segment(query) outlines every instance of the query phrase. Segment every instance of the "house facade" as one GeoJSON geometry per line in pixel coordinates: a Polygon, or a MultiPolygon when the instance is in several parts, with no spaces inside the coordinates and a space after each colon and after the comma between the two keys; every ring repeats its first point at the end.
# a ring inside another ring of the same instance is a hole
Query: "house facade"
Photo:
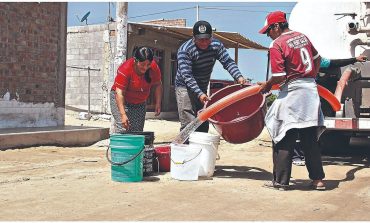
{"type": "MultiPolygon", "coordinates": [[[[108,97],[116,72],[114,65],[114,59],[116,47],[115,23],[106,23],[108,24],[68,27],[67,42],[67,70],[66,93],[66,107],[69,109],[79,111],[87,110],[90,103],[91,112],[110,114],[110,110],[108,97]],[[88,80],[90,80],[90,92],[88,89],[88,80]],[[95,69],[89,70],[85,68],[95,69]]],[[[177,108],[174,89],[174,84],[177,67],[177,51],[181,44],[192,37],[192,27],[186,27],[186,22],[183,18],[173,20],[159,20],[149,21],[142,23],[128,23],[127,48],[127,58],[130,58],[135,48],[139,46],[147,46],[152,48],[155,54],[155,58],[162,72],[163,93],[162,104],[162,115],[169,113],[177,113],[177,108]]],[[[237,33],[223,32],[215,32],[214,35],[220,39],[228,49],[229,47],[237,48],[266,50],[266,48],[256,43],[249,40],[237,33]]],[[[154,97],[152,93],[147,102],[147,111],[154,111],[154,97]]]]}

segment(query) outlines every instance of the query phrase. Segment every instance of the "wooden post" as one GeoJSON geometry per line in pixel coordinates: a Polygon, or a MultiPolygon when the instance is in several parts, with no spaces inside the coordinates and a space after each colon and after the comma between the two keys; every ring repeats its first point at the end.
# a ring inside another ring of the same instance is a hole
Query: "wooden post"
{"type": "Polygon", "coordinates": [[[237,43],[235,49],[235,62],[238,66],[238,55],[239,43],[237,43]]]}

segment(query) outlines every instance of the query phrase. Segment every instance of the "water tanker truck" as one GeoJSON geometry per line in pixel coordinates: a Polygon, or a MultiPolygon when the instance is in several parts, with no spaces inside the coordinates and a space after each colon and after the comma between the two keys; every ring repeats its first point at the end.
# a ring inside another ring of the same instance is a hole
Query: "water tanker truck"
{"type": "MultiPolygon", "coordinates": [[[[358,56],[362,54],[370,58],[370,2],[356,1],[335,2],[331,1],[313,2],[307,1],[297,2],[289,17],[289,25],[291,29],[306,34],[310,39],[322,57],[330,59],[344,59],[358,56]]],[[[322,107],[325,117],[325,125],[327,129],[320,140],[320,144],[324,150],[335,150],[348,147],[351,137],[364,138],[370,138],[370,62],[365,62],[338,68],[330,69],[319,73],[317,79],[320,84],[330,90],[338,99],[341,103],[341,110],[335,113],[322,99],[322,107]]]]}

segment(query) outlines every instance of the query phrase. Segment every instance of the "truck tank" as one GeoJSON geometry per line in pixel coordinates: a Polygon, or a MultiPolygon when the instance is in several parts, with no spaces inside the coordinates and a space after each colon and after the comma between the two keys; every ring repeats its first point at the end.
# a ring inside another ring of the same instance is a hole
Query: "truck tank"
{"type": "MultiPolygon", "coordinates": [[[[370,3],[359,1],[336,2],[332,1],[313,2],[307,1],[297,2],[290,15],[289,20],[289,25],[290,29],[301,32],[307,35],[321,56],[330,59],[342,59],[355,57],[362,54],[370,58],[370,3]]],[[[342,145],[347,144],[338,139],[342,138],[348,144],[350,136],[370,137],[370,62],[365,63],[357,63],[353,65],[349,65],[353,70],[352,76],[357,77],[350,80],[344,90],[340,100],[343,106],[343,110],[332,115],[325,114],[325,124],[328,130],[323,140],[330,147],[334,147],[335,141],[342,145]],[[352,109],[353,111],[352,116],[345,112],[352,109]]],[[[340,69],[329,71],[336,75],[339,79],[347,66],[340,69]]]]}

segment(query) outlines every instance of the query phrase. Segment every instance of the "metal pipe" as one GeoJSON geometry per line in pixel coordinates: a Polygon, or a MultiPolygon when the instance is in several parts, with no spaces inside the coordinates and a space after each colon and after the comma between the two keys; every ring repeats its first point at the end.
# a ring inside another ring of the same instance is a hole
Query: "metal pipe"
{"type": "Polygon", "coordinates": [[[361,33],[366,33],[370,32],[370,27],[368,26],[364,27],[359,27],[358,32],[361,33]]]}
{"type": "Polygon", "coordinates": [[[88,72],[88,115],[87,119],[90,120],[91,118],[90,101],[90,96],[91,92],[90,88],[91,82],[90,74],[90,70],[96,71],[100,71],[100,69],[97,69],[91,68],[88,66],[87,68],[75,66],[68,66],[66,67],[77,69],[83,70],[87,70],[88,72]]]}
{"type": "Polygon", "coordinates": [[[89,120],[91,119],[90,104],[90,67],[88,67],[88,115],[87,119],[89,120]]]}
{"type": "Polygon", "coordinates": [[[350,44],[350,50],[352,55],[355,55],[355,50],[356,46],[361,45],[365,45],[370,46],[370,38],[366,38],[367,37],[363,38],[358,38],[353,40],[350,44]]]}
{"type": "Polygon", "coordinates": [[[88,68],[90,67],[87,68],[75,66],[68,66],[66,67],[77,69],[83,70],[87,70],[100,71],[100,69],[88,68]]]}

